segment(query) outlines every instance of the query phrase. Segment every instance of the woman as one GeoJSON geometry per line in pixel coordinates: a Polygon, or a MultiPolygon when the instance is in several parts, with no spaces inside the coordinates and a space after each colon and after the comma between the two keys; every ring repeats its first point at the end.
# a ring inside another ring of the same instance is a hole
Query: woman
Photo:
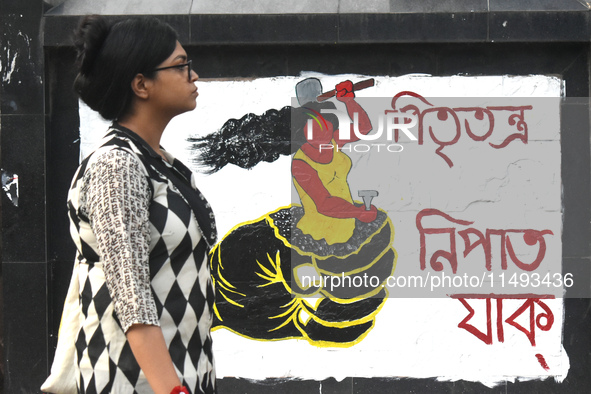
{"type": "Polygon", "coordinates": [[[83,19],[76,33],[79,72],[74,87],[82,100],[106,119],[114,122],[101,147],[83,161],[73,180],[68,199],[71,233],[78,250],[71,288],[78,288],[80,307],[76,318],[79,323],[75,339],[59,337],[58,354],[63,341],[75,341],[76,361],[76,384],[78,392],[119,393],[215,393],[215,376],[210,333],[214,293],[206,256],[216,239],[215,221],[208,203],[195,186],[191,171],[160,146],[161,133],[172,118],[196,107],[198,77],[171,27],[153,17],[132,18],[111,24],[101,17],[89,16],[83,19]]]}
{"type": "MultiPolygon", "coordinates": [[[[324,239],[329,245],[346,242],[351,238],[356,226],[355,218],[365,223],[376,220],[377,210],[372,204],[368,211],[363,205],[359,206],[353,203],[347,179],[351,166],[351,158],[341,151],[345,144],[359,140],[353,130],[353,124],[349,133],[349,137],[341,138],[337,121],[306,122],[303,128],[307,140],[296,153],[292,162],[292,172],[295,186],[302,203],[304,214],[297,224],[298,228],[316,240],[324,239]]],[[[351,81],[345,81],[336,85],[336,98],[345,104],[349,117],[353,119],[355,113],[358,117],[359,133],[368,134],[372,128],[368,115],[356,101],[351,81]]]]}

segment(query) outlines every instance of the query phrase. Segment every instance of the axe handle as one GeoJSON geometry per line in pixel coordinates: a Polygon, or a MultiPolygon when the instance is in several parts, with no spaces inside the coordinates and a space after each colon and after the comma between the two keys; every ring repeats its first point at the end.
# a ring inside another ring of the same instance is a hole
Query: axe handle
{"type": "MultiPolygon", "coordinates": [[[[353,84],[353,88],[355,92],[356,91],[364,89],[371,87],[375,85],[375,80],[372,78],[365,80],[353,84]]],[[[323,93],[317,97],[317,101],[320,102],[324,101],[336,95],[336,90],[333,89],[333,90],[323,93]]]]}

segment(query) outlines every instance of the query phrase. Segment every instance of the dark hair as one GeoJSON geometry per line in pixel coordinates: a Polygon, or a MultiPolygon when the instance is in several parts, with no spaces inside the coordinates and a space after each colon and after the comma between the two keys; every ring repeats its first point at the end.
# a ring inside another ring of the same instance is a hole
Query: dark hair
{"type": "Polygon", "coordinates": [[[177,34],[170,26],[154,17],[138,17],[130,18],[111,24],[103,16],[91,15],[82,19],[75,33],[74,43],[78,53],[77,60],[78,74],[74,83],[74,89],[85,103],[107,120],[117,120],[128,112],[133,96],[131,82],[139,72],[151,79],[154,75],[153,70],[171,55],[176,46],[177,34]]]}
{"type": "MultiPolygon", "coordinates": [[[[262,161],[271,162],[276,160],[282,155],[289,155],[297,151],[306,141],[303,128],[310,117],[310,109],[319,112],[323,109],[335,109],[336,107],[331,101],[322,103],[308,103],[303,107],[296,108],[287,106],[279,110],[271,109],[260,115],[250,113],[245,115],[240,119],[230,119],[226,121],[220,130],[200,138],[189,138],[196,155],[194,162],[200,166],[208,168],[207,172],[211,174],[216,172],[228,164],[234,164],[242,168],[248,169],[252,168],[262,161]]],[[[333,124],[333,129],[338,130],[338,117],[333,114],[323,114],[324,119],[333,124]]]]}

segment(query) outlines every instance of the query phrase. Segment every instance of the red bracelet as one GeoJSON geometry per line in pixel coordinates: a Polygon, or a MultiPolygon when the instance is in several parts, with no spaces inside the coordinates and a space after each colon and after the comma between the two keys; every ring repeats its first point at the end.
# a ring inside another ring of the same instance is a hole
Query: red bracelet
{"type": "Polygon", "coordinates": [[[172,389],[171,394],[189,394],[189,393],[188,389],[184,386],[177,386],[172,389]]]}

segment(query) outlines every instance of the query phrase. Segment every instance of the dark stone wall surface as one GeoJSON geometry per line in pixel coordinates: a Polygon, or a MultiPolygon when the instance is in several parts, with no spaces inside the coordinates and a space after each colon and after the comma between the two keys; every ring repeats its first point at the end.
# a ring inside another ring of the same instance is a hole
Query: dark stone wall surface
{"type": "MultiPolygon", "coordinates": [[[[202,78],[229,78],[298,75],[303,69],[329,73],[355,73],[396,76],[411,73],[426,73],[434,75],[558,75],[566,81],[567,96],[586,98],[579,107],[568,109],[578,120],[562,134],[564,205],[563,264],[589,277],[591,264],[589,124],[588,102],[590,79],[589,57],[591,32],[589,9],[577,1],[416,1],[392,0],[360,2],[334,0],[308,13],[286,7],[263,9],[257,15],[245,9],[232,9],[227,1],[218,1],[217,13],[201,1],[168,15],[158,15],[174,26],[202,78]]],[[[2,169],[19,175],[20,195],[18,208],[2,192],[2,278],[3,282],[5,393],[35,393],[47,374],[52,361],[61,310],[72,265],[73,247],[70,241],[64,201],[78,158],[78,103],[72,91],[74,55],[70,35],[79,18],[74,6],[92,7],[98,2],[70,1],[45,3],[39,0],[0,0],[0,24],[2,41],[0,107],[1,135],[0,156],[2,169]]],[[[261,382],[239,379],[220,379],[219,393],[295,393],[314,392],[333,393],[438,392],[586,392],[591,385],[590,299],[565,299],[566,312],[563,342],[572,363],[568,377],[561,385],[552,380],[509,383],[490,389],[473,382],[438,382],[433,379],[370,379],[348,378],[339,382],[329,378],[322,382],[271,379],[261,382]]],[[[99,13],[111,14],[108,4],[115,2],[103,1],[99,13]]]]}

